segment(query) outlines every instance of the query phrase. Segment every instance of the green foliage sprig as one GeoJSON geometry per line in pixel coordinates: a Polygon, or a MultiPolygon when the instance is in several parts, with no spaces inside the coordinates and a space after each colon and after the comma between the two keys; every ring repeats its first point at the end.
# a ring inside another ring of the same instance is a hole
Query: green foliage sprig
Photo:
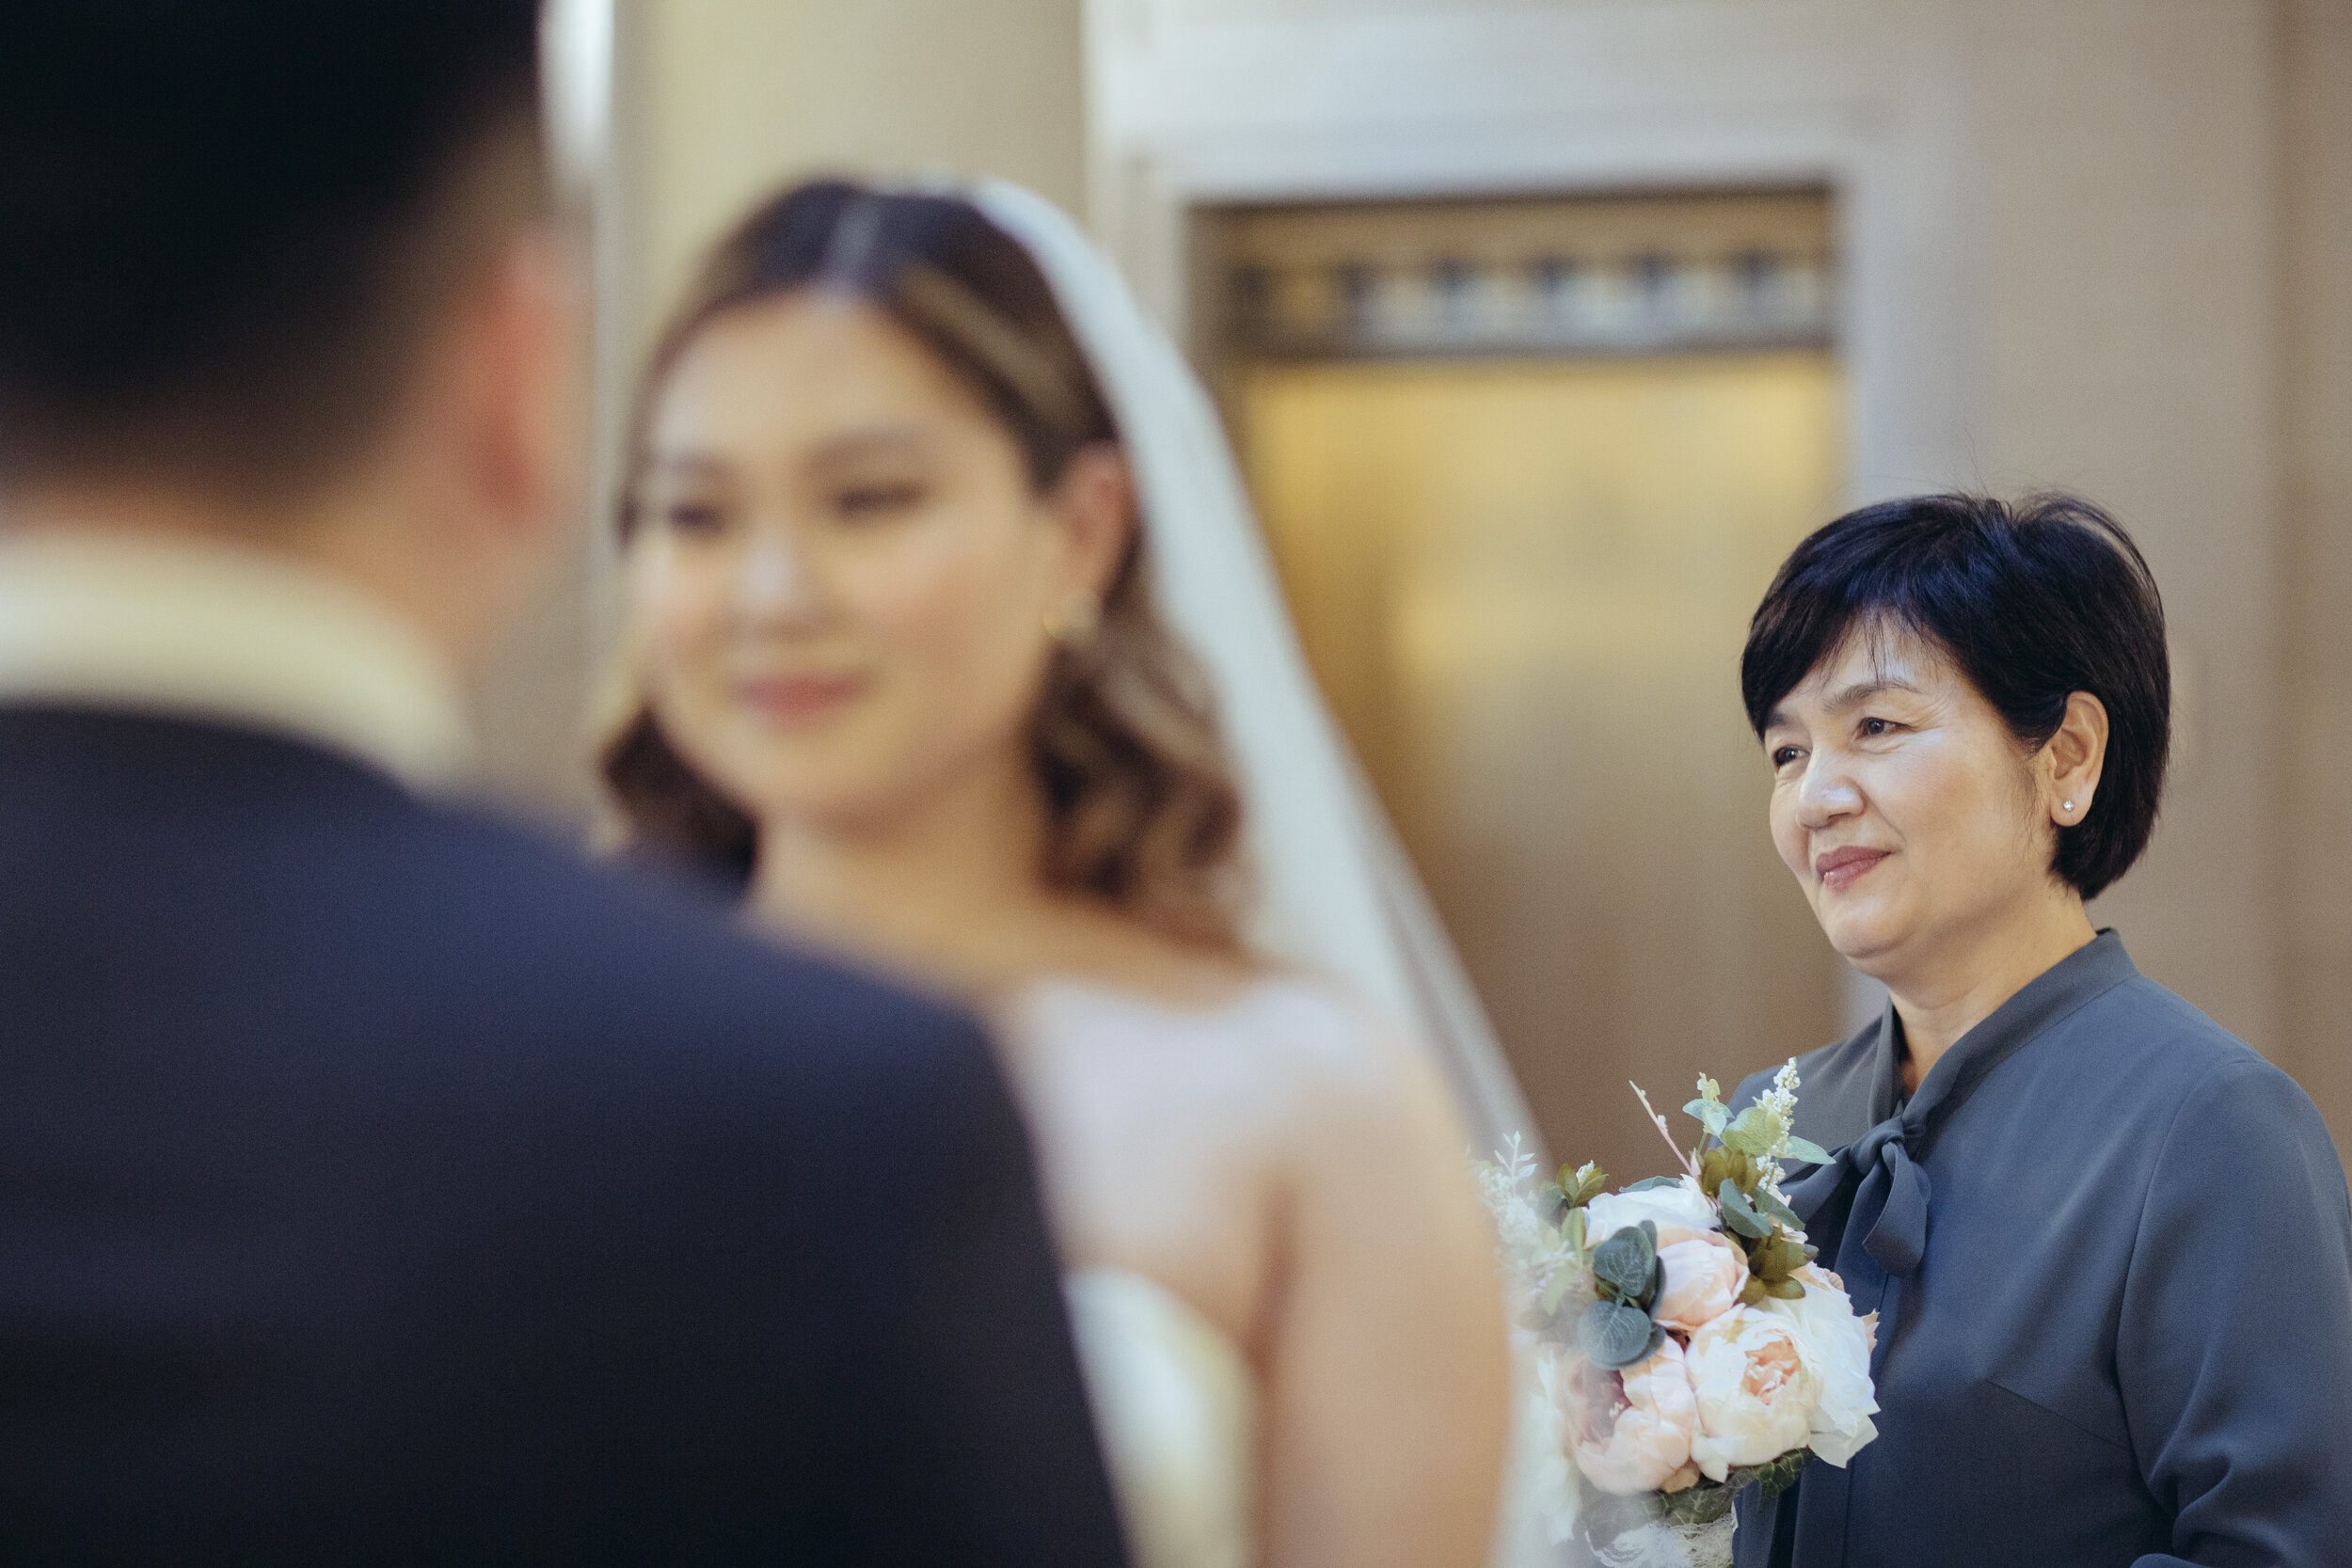
{"type": "Polygon", "coordinates": [[[1693,1149],[1691,1156],[1701,1188],[1716,1199],[1727,1231],[1745,1253],[1750,1275],[1738,1299],[1749,1307],[1765,1299],[1800,1300],[1806,1291],[1795,1273],[1818,1255],[1818,1249],[1797,1239],[1803,1224],[1777,1191],[1781,1157],[1814,1164],[1826,1164],[1831,1156],[1814,1143],[1792,1134],[1788,1127],[1790,1095],[1771,1093],[1733,1119],[1712,1078],[1698,1079],[1699,1096],[1683,1107],[1717,1143],[1693,1149]]]}
{"type": "Polygon", "coordinates": [[[1658,1256],[1655,1222],[1647,1220],[1621,1229],[1592,1251],[1592,1266],[1597,1296],[1577,1322],[1580,1346],[1595,1367],[1614,1370],[1635,1366],[1659,1353],[1666,1333],[1654,1317],[1664,1288],[1664,1265],[1658,1256]]]}

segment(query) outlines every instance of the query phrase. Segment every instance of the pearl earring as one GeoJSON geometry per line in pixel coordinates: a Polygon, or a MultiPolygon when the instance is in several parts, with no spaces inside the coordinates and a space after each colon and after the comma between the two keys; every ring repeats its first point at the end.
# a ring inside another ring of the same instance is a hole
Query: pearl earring
{"type": "Polygon", "coordinates": [[[2075,803],[2070,800],[2063,802],[2062,810],[2065,815],[2070,816],[2075,812],[2075,803]]]}

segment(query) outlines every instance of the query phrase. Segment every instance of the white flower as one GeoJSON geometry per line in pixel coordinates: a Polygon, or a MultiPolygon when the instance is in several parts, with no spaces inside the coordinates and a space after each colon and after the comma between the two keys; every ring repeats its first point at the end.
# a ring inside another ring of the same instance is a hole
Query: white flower
{"type": "Polygon", "coordinates": [[[1759,1097],[1757,1103],[1775,1123],[1779,1132],[1785,1133],[1793,1121],[1800,1082],[1793,1056],[1776,1072],[1772,1086],[1759,1097]]]}
{"type": "Polygon", "coordinates": [[[1686,1177],[1674,1185],[1597,1196],[1586,1204],[1586,1238],[1595,1246],[1623,1229],[1647,1219],[1656,1223],[1660,1246],[1718,1229],[1716,1212],[1692,1178],[1686,1177]]]}
{"type": "Polygon", "coordinates": [[[1809,1422],[1809,1447],[1816,1456],[1841,1467],[1877,1434],[1870,1417],[1879,1410],[1868,1365],[1874,1339],[1875,1318],[1858,1319],[1836,1275],[1808,1264],[1795,1275],[1807,1291],[1801,1300],[1768,1299],[1759,1306],[1785,1323],[1795,1335],[1803,1361],[1818,1374],[1821,1392],[1809,1422]]]}
{"type": "Polygon", "coordinates": [[[1556,1546],[1576,1536],[1581,1513],[1581,1494],[1564,1428],[1560,1403],[1570,1370],[1570,1361],[1554,1349],[1545,1346],[1534,1355],[1535,1387],[1526,1389],[1520,1402],[1514,1468],[1524,1467],[1531,1503],[1544,1523],[1549,1542],[1556,1546]]]}
{"type": "Polygon", "coordinates": [[[1472,1162],[1472,1167],[1495,1229],[1502,1263],[1532,1294],[1539,1295],[1564,1262],[1560,1231],[1544,1219],[1534,1195],[1534,1163],[1516,1133],[1495,1162],[1472,1162]]]}
{"type": "Polygon", "coordinates": [[[1760,1172],[1763,1183],[1777,1196],[1786,1197],[1779,1187],[1784,1172],[1780,1158],[1786,1153],[1792,1128],[1801,1083],[1793,1056],[1775,1074],[1771,1087],[1758,1097],[1756,1107],[1766,1118],[1767,1147],[1760,1172]]]}
{"type": "Polygon", "coordinates": [[[1820,1385],[1820,1376],[1806,1365],[1796,1334],[1781,1317],[1750,1307],[1737,1307],[1703,1325],[1692,1337],[1686,1361],[1697,1405],[1699,1430],[1692,1444],[1692,1458],[1709,1479],[1722,1482],[1733,1467],[1764,1464],[1806,1444],[1820,1385]]]}

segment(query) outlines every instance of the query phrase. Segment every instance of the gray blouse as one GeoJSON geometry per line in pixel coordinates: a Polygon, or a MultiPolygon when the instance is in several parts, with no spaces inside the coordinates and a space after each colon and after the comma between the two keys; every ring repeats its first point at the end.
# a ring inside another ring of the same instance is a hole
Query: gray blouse
{"type": "MultiPolygon", "coordinates": [[[[1879,1310],[1877,1439],[1842,1470],[1817,1461],[1772,1504],[1745,1494],[1736,1541],[1740,1568],[1917,1568],[1936,1564],[2063,1568],[2352,1564],[2352,1202],[2327,1126],[2294,1081],[2176,996],[2139,974],[2109,930],[2040,976],[1953,1045],[1906,1104],[1900,1096],[1901,1026],[1893,1010],[1851,1038],[1804,1056],[1796,1132],[1836,1153],[1831,1165],[1792,1173],[1788,1196],[1861,1311],[1879,1310]]],[[[1769,1070],[1741,1085],[1735,1109],[1769,1086],[1769,1070]]]]}

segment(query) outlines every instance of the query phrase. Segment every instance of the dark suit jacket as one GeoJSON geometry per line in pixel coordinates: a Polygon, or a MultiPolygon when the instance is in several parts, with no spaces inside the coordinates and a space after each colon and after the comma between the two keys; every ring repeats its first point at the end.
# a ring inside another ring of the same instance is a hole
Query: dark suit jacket
{"type": "Polygon", "coordinates": [[[718,917],[309,746],[226,727],[21,705],[0,707],[0,1560],[9,1563],[675,1562],[1114,1563],[1120,1549],[1020,1126],[975,1025],[946,1009],[731,933],[718,917]]]}

